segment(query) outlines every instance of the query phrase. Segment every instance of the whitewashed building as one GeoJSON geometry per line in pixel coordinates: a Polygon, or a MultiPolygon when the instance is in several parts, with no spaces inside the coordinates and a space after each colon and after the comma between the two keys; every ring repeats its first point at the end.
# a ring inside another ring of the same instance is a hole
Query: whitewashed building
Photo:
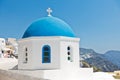
{"type": "Polygon", "coordinates": [[[53,80],[90,80],[93,72],[94,71],[90,68],[80,68],[79,59],[79,47],[80,38],[76,38],[75,34],[71,28],[67,23],[60,19],[52,16],[51,15],[52,10],[50,8],[46,11],[48,11],[48,16],[46,17],[41,18],[33,22],[24,33],[23,38],[18,41],[18,54],[19,52],[18,61],[18,69],[31,70],[41,70],[40,73],[41,78],[53,80]]]}
{"type": "Polygon", "coordinates": [[[1,50],[5,47],[6,43],[4,38],[0,38],[0,58],[3,57],[3,50],[1,50]]]}

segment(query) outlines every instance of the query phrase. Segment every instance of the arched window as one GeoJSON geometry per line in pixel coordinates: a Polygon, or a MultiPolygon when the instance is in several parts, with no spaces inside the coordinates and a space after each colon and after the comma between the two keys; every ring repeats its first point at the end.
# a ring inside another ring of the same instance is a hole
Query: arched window
{"type": "Polygon", "coordinates": [[[45,45],[44,47],[43,45],[42,52],[42,63],[50,63],[51,61],[51,50],[49,45],[45,45]]]}

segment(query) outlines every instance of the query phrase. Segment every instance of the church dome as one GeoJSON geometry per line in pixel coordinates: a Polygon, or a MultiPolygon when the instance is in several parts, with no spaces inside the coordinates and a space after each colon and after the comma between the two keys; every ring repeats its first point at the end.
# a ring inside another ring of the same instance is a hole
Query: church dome
{"type": "Polygon", "coordinates": [[[62,20],[58,18],[50,16],[46,17],[44,17],[37,20],[31,24],[25,32],[23,36],[23,38],[32,37],[47,36],[62,36],[71,37],[75,37],[75,35],[73,31],[69,25],[62,20]]]}

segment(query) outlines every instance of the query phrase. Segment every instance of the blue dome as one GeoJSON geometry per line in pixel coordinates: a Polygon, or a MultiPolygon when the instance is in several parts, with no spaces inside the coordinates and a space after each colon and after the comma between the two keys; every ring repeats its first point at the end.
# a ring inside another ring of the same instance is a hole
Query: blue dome
{"type": "Polygon", "coordinates": [[[31,24],[25,32],[23,36],[23,38],[31,37],[46,36],[64,36],[71,37],[75,37],[75,34],[74,33],[68,24],[63,21],[62,20],[55,17],[49,16],[51,17],[45,17],[37,20],[31,24]]]}

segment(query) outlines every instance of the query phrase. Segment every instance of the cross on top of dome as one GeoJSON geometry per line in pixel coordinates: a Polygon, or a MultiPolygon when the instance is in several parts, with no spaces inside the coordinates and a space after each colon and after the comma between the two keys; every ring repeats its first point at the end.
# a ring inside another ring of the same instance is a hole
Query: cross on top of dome
{"type": "Polygon", "coordinates": [[[51,16],[52,10],[51,8],[48,8],[47,11],[48,12],[48,16],[51,16]]]}

